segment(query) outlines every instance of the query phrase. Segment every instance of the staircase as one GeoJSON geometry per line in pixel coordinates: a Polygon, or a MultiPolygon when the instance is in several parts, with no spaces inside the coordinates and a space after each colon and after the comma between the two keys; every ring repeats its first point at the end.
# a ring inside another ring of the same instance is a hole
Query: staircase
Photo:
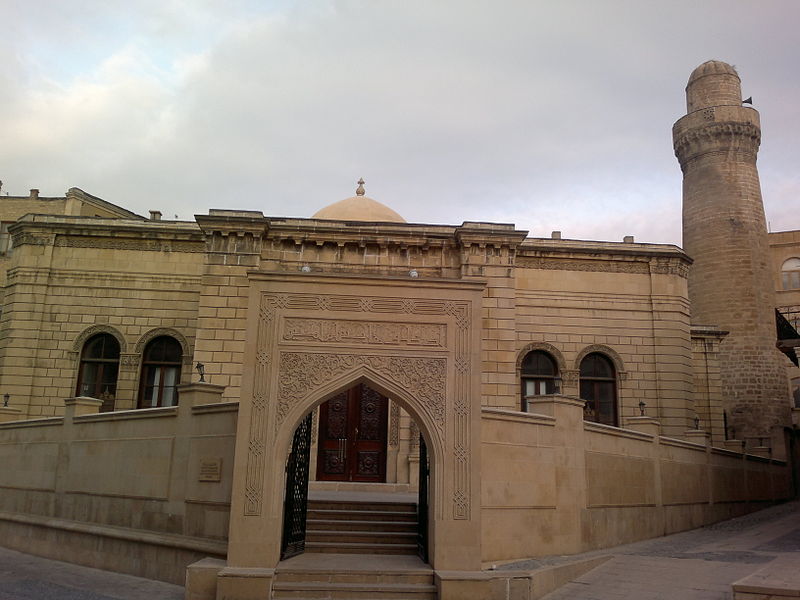
{"type": "Polygon", "coordinates": [[[412,555],[417,553],[417,521],[416,504],[409,502],[397,502],[393,501],[367,502],[336,500],[309,500],[308,505],[305,552],[328,553],[412,555]]]}
{"type": "MultiPolygon", "coordinates": [[[[319,599],[334,600],[436,600],[437,596],[432,569],[422,567],[393,569],[388,564],[379,570],[364,568],[364,565],[370,565],[375,557],[350,553],[349,557],[356,559],[362,567],[340,563],[323,569],[318,564],[313,568],[295,567],[278,569],[273,583],[272,596],[273,600],[315,600],[319,599]]],[[[287,563],[296,559],[289,559],[287,563]]]]}
{"type": "Polygon", "coordinates": [[[415,502],[398,501],[385,494],[373,494],[369,501],[355,500],[351,496],[344,499],[309,499],[308,504],[305,553],[281,562],[278,566],[272,588],[272,598],[278,600],[436,600],[437,596],[433,570],[417,557],[417,515],[415,502]]]}

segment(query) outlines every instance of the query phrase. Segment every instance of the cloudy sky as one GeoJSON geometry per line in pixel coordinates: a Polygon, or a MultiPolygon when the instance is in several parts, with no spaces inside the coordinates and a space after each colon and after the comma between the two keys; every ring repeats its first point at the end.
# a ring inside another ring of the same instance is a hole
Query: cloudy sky
{"type": "Polygon", "coordinates": [[[150,208],[186,220],[213,207],[261,210],[266,214],[308,217],[323,206],[354,194],[357,179],[364,176],[368,195],[394,208],[409,221],[459,224],[466,219],[510,222],[538,237],[562,229],[564,237],[617,240],[632,233],[640,241],[680,243],[681,174],[671,145],[671,126],[685,111],[684,87],[692,69],[712,57],[735,65],[762,118],[763,139],[759,160],[767,217],[773,230],[800,229],[800,0],[561,0],[557,1],[383,0],[0,0],[0,175],[4,192],[20,195],[35,187],[53,197],[74,186],[145,215],[150,208]]]}

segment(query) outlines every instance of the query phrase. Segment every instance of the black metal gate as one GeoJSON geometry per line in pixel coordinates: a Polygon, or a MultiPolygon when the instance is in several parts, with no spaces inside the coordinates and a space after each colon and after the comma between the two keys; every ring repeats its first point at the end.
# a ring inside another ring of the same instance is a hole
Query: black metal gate
{"type": "Polygon", "coordinates": [[[281,554],[281,559],[285,559],[303,552],[305,545],[306,523],[310,453],[311,442],[312,412],[302,421],[295,431],[291,451],[286,463],[286,475],[283,530],[281,554]]]}
{"type": "Polygon", "coordinates": [[[420,433],[419,450],[419,486],[418,509],[418,533],[417,538],[418,554],[423,561],[428,562],[428,514],[429,504],[428,499],[429,477],[429,467],[426,444],[423,436],[420,433]]]}

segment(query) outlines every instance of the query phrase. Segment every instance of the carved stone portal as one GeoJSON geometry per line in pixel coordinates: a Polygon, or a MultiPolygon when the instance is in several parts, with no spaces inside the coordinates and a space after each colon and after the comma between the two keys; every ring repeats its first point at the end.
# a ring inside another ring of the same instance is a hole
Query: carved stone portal
{"type": "MultiPolygon", "coordinates": [[[[414,407],[432,426],[443,450],[451,456],[451,519],[470,519],[471,473],[471,409],[472,365],[471,330],[472,306],[470,301],[418,298],[406,298],[286,293],[261,293],[256,338],[253,392],[247,446],[244,515],[258,515],[262,512],[265,465],[279,431],[294,410],[318,399],[330,382],[365,369],[378,375],[415,400],[414,407]],[[375,319],[361,317],[357,313],[374,313],[375,319]]],[[[370,459],[366,455],[363,459],[367,467],[370,459]]]]}

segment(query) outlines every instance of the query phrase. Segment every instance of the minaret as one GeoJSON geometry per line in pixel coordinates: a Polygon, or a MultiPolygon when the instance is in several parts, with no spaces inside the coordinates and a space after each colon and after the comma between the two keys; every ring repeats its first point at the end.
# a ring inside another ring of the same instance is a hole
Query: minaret
{"type": "Polygon", "coordinates": [[[707,61],[693,71],[686,86],[687,114],[673,125],[674,148],[683,173],[683,247],[694,261],[690,269],[688,284],[693,324],[717,325],[730,332],[721,345],[720,357],[723,386],[723,408],[727,414],[729,436],[747,440],[748,445],[771,444],[765,439],[760,443],[756,438],[769,438],[775,427],[789,422],[789,404],[784,359],[776,347],[776,330],[774,284],[771,275],[766,224],[756,162],[761,137],[759,113],[752,108],[742,106],[740,78],[733,67],[721,61],[707,61]]]}

